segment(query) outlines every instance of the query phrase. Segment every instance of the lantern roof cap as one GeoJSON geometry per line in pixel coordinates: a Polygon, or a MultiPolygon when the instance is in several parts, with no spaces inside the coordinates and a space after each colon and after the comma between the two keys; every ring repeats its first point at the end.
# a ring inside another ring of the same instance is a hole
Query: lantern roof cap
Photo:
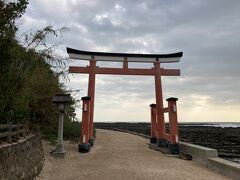
{"type": "Polygon", "coordinates": [[[60,103],[68,103],[71,99],[70,94],[57,94],[53,97],[52,102],[57,104],[60,103]]]}

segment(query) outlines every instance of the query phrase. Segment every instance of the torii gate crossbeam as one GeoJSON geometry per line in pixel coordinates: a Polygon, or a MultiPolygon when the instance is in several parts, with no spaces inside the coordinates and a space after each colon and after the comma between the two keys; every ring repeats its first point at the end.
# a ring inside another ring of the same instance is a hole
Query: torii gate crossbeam
{"type": "MultiPolygon", "coordinates": [[[[97,67],[96,65],[95,70],[95,74],[102,74],[121,75],[134,75],[153,76],[156,74],[156,70],[154,69],[144,69],[126,68],[111,68],[97,67]]],[[[166,69],[160,68],[159,72],[161,75],[162,76],[179,76],[180,74],[180,70],[178,69],[166,69]]],[[[90,70],[91,64],[90,67],[86,67],[70,66],[69,68],[69,72],[73,73],[77,73],[90,74],[90,70]]]]}
{"type": "MultiPolygon", "coordinates": [[[[169,112],[169,107],[168,109],[163,107],[163,100],[162,89],[161,76],[180,76],[180,69],[164,69],[160,67],[160,63],[166,63],[179,62],[179,61],[183,54],[182,52],[171,54],[138,54],[116,53],[92,52],[87,51],[83,51],[67,48],[67,51],[71,59],[89,60],[90,65],[86,67],[72,66],[69,67],[69,73],[78,73],[89,74],[88,97],[91,99],[89,105],[89,123],[87,123],[89,127],[89,136],[86,140],[93,144],[93,123],[94,109],[95,87],[95,82],[96,74],[126,75],[133,75],[154,76],[155,78],[156,113],[155,112],[156,119],[156,124],[153,131],[155,132],[152,138],[156,138],[159,145],[164,144],[165,140],[172,139],[166,135],[165,130],[164,112],[169,112]],[[96,61],[112,61],[123,62],[123,68],[112,68],[100,67],[96,66],[96,61]],[[128,62],[136,62],[153,63],[154,67],[150,69],[146,69],[128,68],[128,62]]],[[[174,130],[177,128],[173,128],[174,130]]],[[[84,121],[84,119],[81,120],[84,121]]]]}

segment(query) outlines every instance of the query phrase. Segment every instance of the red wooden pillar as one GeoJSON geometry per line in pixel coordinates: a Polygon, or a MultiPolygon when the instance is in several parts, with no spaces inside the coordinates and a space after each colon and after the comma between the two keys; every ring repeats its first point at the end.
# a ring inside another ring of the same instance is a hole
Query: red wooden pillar
{"type": "Polygon", "coordinates": [[[157,125],[156,122],[157,124],[156,119],[156,104],[152,104],[150,105],[151,109],[151,136],[150,143],[155,143],[157,142],[156,125],[157,125]]]}
{"type": "Polygon", "coordinates": [[[94,139],[93,134],[93,126],[94,112],[94,108],[95,92],[95,80],[96,76],[95,72],[96,66],[96,60],[94,59],[93,58],[90,62],[89,72],[88,91],[88,96],[92,98],[91,100],[90,107],[90,121],[89,130],[90,136],[89,141],[91,146],[93,146],[94,139]]]}
{"type": "Polygon", "coordinates": [[[157,144],[160,146],[165,146],[165,138],[164,140],[165,128],[164,116],[163,107],[163,100],[162,89],[161,78],[161,74],[160,63],[158,62],[154,62],[155,78],[155,89],[156,101],[156,105],[157,123],[157,127],[156,127],[158,134],[157,140],[157,144]]]}
{"type": "Polygon", "coordinates": [[[83,104],[82,109],[82,119],[81,132],[80,143],[78,147],[78,151],[81,152],[88,152],[90,150],[90,146],[89,142],[90,134],[89,130],[90,122],[90,116],[91,108],[90,110],[91,97],[85,96],[87,97],[82,97],[83,104]]]}
{"type": "Polygon", "coordinates": [[[177,114],[177,110],[176,101],[179,99],[172,97],[167,99],[168,103],[169,115],[169,128],[170,136],[169,149],[170,153],[175,154],[179,154],[179,138],[178,125],[177,114]]]}

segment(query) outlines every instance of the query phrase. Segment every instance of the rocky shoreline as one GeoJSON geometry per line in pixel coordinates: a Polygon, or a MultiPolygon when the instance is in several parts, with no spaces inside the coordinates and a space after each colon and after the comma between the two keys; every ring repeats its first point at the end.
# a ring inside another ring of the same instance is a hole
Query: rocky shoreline
{"type": "MultiPolygon", "coordinates": [[[[240,127],[224,127],[226,128],[207,126],[202,125],[186,124],[179,124],[179,132],[180,140],[182,141],[200,145],[219,150],[218,151],[219,157],[221,157],[235,162],[240,163],[240,127]]],[[[140,133],[146,135],[150,135],[150,123],[95,123],[95,128],[108,129],[112,129],[116,128],[130,131],[140,133]]],[[[166,124],[166,129],[168,129],[168,124],[166,124]]]]}

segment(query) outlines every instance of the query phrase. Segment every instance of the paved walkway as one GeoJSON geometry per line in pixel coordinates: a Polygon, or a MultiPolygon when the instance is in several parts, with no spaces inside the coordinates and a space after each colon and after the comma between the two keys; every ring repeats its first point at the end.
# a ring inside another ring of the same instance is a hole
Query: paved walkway
{"type": "Polygon", "coordinates": [[[227,178],[211,171],[193,162],[172,157],[168,157],[160,152],[152,150],[148,148],[148,140],[141,137],[130,134],[120,132],[103,130],[97,130],[97,137],[94,148],[92,148],[90,153],[83,154],[77,152],[77,145],[73,144],[65,143],[65,148],[67,155],[65,159],[55,159],[49,155],[49,152],[53,150],[53,146],[48,145],[48,143],[44,142],[45,156],[45,165],[42,172],[36,179],[39,180],[76,180],[80,179],[87,180],[142,180],[144,179],[149,180],[162,179],[173,180],[180,179],[184,180],[195,179],[218,180],[227,179],[227,178]]]}

